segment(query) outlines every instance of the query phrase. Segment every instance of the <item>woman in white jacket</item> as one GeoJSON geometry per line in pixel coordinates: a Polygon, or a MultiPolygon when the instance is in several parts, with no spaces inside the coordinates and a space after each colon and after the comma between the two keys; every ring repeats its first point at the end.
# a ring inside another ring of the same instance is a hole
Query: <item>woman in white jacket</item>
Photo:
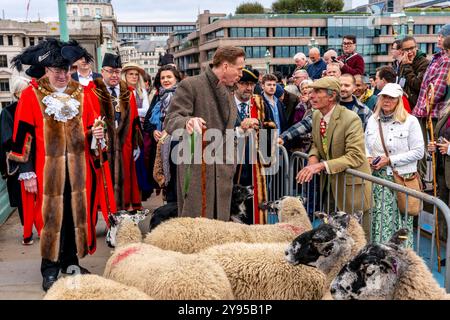
{"type": "Polygon", "coordinates": [[[145,74],[145,70],[138,65],[130,62],[124,65],[122,69],[122,80],[126,82],[128,86],[134,87],[134,93],[136,100],[138,111],[139,116],[141,119],[142,126],[146,114],[149,108],[148,92],[146,91],[145,86],[144,78],[145,74]]]}
{"type": "MultiPolygon", "coordinates": [[[[374,176],[393,182],[393,170],[405,178],[417,173],[417,161],[424,156],[424,142],[418,119],[408,114],[404,107],[402,100],[403,90],[398,84],[391,83],[386,85],[379,94],[375,110],[368,122],[365,134],[367,156],[372,167],[374,176]],[[383,133],[385,149],[383,146],[380,131],[380,126],[383,133]]],[[[405,227],[411,230],[407,245],[412,248],[412,239],[413,217],[406,215],[401,215],[397,207],[397,201],[396,194],[387,188],[374,184],[373,190],[374,202],[372,216],[372,242],[387,242],[398,229],[405,227]]]]}

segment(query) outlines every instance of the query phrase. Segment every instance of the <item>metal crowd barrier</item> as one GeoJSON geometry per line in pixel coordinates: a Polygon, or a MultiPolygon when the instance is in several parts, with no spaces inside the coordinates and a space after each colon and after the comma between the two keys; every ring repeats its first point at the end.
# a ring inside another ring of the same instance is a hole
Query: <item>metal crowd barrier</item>
{"type": "MultiPolygon", "coordinates": [[[[435,217],[433,213],[439,213],[444,217],[447,228],[447,238],[445,252],[445,258],[447,262],[450,257],[450,223],[450,209],[442,200],[424,193],[407,188],[386,180],[351,169],[347,169],[344,173],[340,173],[336,179],[336,189],[338,196],[343,196],[348,192],[352,192],[351,211],[354,212],[354,208],[359,206],[361,211],[368,211],[370,214],[370,225],[372,225],[373,191],[375,185],[382,186],[382,215],[391,213],[385,211],[385,204],[384,199],[386,190],[405,193],[407,203],[410,196],[421,200],[422,208],[427,208],[429,212],[422,210],[416,218],[417,225],[416,240],[414,249],[428,264],[430,270],[434,270],[435,263],[438,259],[435,253],[436,235],[435,217]],[[355,187],[355,178],[363,181],[368,181],[372,183],[371,192],[371,204],[370,208],[364,208],[364,196],[354,195],[355,187]],[[421,246],[421,229],[431,234],[431,241],[430,250],[424,252],[421,246]],[[344,189],[341,194],[338,188],[338,180],[344,178],[344,189]],[[425,215],[429,216],[427,229],[423,224],[425,215]],[[347,183],[350,178],[352,183],[347,183]]],[[[299,152],[294,152],[290,159],[288,182],[290,187],[288,195],[295,196],[302,196],[306,202],[306,207],[307,211],[311,216],[314,211],[321,211],[329,213],[338,210],[337,204],[332,198],[333,196],[328,182],[327,195],[325,200],[320,190],[320,182],[327,178],[327,174],[316,175],[311,182],[300,185],[295,182],[296,175],[306,164],[308,158],[307,154],[299,152]]],[[[450,292],[450,268],[446,266],[445,275],[445,287],[447,292],[450,292]]],[[[405,212],[403,223],[405,226],[408,216],[405,212]]],[[[380,233],[382,239],[383,233],[382,227],[380,233]]],[[[371,230],[370,238],[372,242],[372,230],[371,230]]],[[[345,199],[343,205],[345,208],[345,199]]]]}
{"type": "MultiPolygon", "coordinates": [[[[267,197],[268,201],[274,201],[279,199],[283,196],[288,195],[289,191],[289,156],[287,150],[283,146],[279,146],[279,153],[277,159],[276,167],[271,169],[267,170],[266,175],[266,183],[267,197]]],[[[273,224],[278,222],[278,216],[276,212],[268,211],[266,220],[268,224],[273,224]]]]}

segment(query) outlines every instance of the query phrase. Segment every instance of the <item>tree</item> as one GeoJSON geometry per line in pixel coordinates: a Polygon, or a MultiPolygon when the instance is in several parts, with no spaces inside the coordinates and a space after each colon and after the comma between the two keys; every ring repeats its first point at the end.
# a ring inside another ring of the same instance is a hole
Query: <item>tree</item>
{"type": "Polygon", "coordinates": [[[236,14],[260,14],[264,13],[264,8],[262,4],[258,2],[254,1],[256,2],[245,2],[239,5],[236,9],[236,14]]]}
{"type": "Polygon", "coordinates": [[[333,12],[341,12],[344,6],[344,1],[342,0],[325,0],[323,4],[323,11],[330,13],[333,12]]]}
{"type": "Polygon", "coordinates": [[[276,0],[272,5],[272,10],[277,13],[297,13],[301,11],[305,11],[320,12],[323,6],[324,0],[276,0]]]}

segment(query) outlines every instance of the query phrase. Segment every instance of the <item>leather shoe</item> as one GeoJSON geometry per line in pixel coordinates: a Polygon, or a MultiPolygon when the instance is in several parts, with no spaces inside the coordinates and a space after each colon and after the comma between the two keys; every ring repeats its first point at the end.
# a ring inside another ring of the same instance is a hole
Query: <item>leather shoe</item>
{"type": "Polygon", "coordinates": [[[43,278],[42,288],[46,293],[57,280],[57,277],[52,275],[44,277],[43,278]]]}
{"type": "Polygon", "coordinates": [[[78,265],[71,265],[69,266],[61,269],[61,273],[68,275],[81,274],[91,274],[91,272],[87,269],[78,265]],[[68,270],[69,268],[69,272],[68,270]]]}

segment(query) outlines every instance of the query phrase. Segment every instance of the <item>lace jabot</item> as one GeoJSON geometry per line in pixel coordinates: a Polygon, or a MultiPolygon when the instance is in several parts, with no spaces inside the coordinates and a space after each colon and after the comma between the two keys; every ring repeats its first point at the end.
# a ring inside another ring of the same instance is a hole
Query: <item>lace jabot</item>
{"type": "Polygon", "coordinates": [[[53,116],[56,121],[65,122],[74,118],[79,114],[79,110],[80,102],[72,97],[72,96],[65,93],[54,92],[44,97],[42,101],[47,107],[45,113],[50,116],[53,116]]]}

